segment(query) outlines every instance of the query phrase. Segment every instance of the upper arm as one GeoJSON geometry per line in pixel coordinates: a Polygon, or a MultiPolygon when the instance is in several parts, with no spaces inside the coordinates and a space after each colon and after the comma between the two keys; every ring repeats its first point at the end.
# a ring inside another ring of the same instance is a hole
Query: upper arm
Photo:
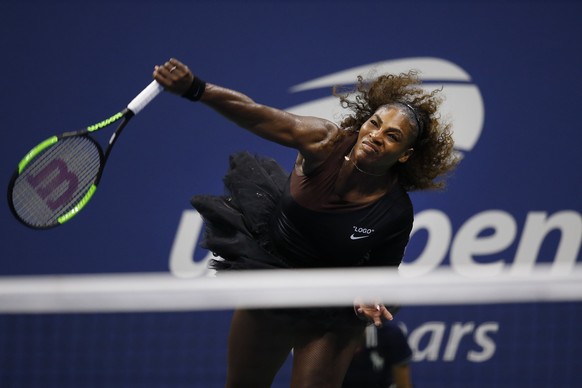
{"type": "Polygon", "coordinates": [[[267,119],[248,129],[261,136],[282,145],[298,150],[302,158],[311,163],[324,160],[332,149],[333,141],[337,136],[340,129],[335,123],[321,118],[309,116],[300,116],[288,112],[267,107],[266,109],[273,110],[270,115],[266,115],[267,119]]]}

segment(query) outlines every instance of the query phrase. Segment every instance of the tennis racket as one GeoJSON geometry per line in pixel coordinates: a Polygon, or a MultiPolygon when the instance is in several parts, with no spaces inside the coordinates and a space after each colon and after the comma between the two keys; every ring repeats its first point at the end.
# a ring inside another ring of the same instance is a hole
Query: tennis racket
{"type": "Polygon", "coordinates": [[[136,115],[164,89],[157,81],[153,81],[129,103],[125,109],[104,120],[77,131],[67,132],[57,136],[52,136],[31,149],[20,162],[8,186],[8,199],[10,208],[15,217],[25,225],[35,229],[45,229],[61,225],[77,215],[93,197],[103,173],[105,164],[114,145],[121,133],[132,117],[136,115]],[[115,124],[119,124],[109,140],[105,153],[99,144],[90,134],[115,124]]]}

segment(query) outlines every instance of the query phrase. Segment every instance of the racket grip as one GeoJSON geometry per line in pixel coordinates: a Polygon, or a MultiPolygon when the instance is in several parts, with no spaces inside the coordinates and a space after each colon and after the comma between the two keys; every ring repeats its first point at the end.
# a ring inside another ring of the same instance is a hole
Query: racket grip
{"type": "Polygon", "coordinates": [[[135,116],[159,94],[163,91],[163,87],[156,81],[154,80],[128,104],[127,108],[132,111],[135,116]]]}

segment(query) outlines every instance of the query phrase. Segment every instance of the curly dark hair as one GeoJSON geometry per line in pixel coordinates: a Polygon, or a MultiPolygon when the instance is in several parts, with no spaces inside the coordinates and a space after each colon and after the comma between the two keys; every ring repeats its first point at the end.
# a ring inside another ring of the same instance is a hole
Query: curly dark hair
{"type": "MultiPolygon", "coordinates": [[[[459,159],[453,148],[454,144],[451,132],[451,125],[443,121],[437,111],[443,101],[439,93],[441,89],[428,92],[421,87],[422,82],[417,71],[412,70],[407,73],[382,75],[371,81],[366,81],[362,76],[358,76],[358,82],[353,90],[341,93],[337,87],[333,89],[333,94],[340,99],[342,107],[351,110],[352,114],[342,120],[340,126],[349,132],[355,132],[382,106],[392,104],[403,104],[411,107],[416,115],[411,117],[417,128],[418,137],[413,144],[414,152],[406,163],[398,163],[394,167],[401,185],[408,191],[434,189],[442,189],[445,185],[445,178],[457,166],[459,159]]],[[[407,108],[404,113],[409,110],[409,118],[413,113],[407,108]]]]}

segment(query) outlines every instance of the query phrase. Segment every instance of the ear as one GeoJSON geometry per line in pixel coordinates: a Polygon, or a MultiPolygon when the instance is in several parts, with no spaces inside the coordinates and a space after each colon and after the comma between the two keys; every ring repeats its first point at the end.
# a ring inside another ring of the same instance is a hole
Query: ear
{"type": "Polygon", "coordinates": [[[413,148],[410,148],[404,152],[400,158],[399,156],[398,162],[403,163],[405,163],[410,157],[413,154],[414,150],[413,148]]]}

